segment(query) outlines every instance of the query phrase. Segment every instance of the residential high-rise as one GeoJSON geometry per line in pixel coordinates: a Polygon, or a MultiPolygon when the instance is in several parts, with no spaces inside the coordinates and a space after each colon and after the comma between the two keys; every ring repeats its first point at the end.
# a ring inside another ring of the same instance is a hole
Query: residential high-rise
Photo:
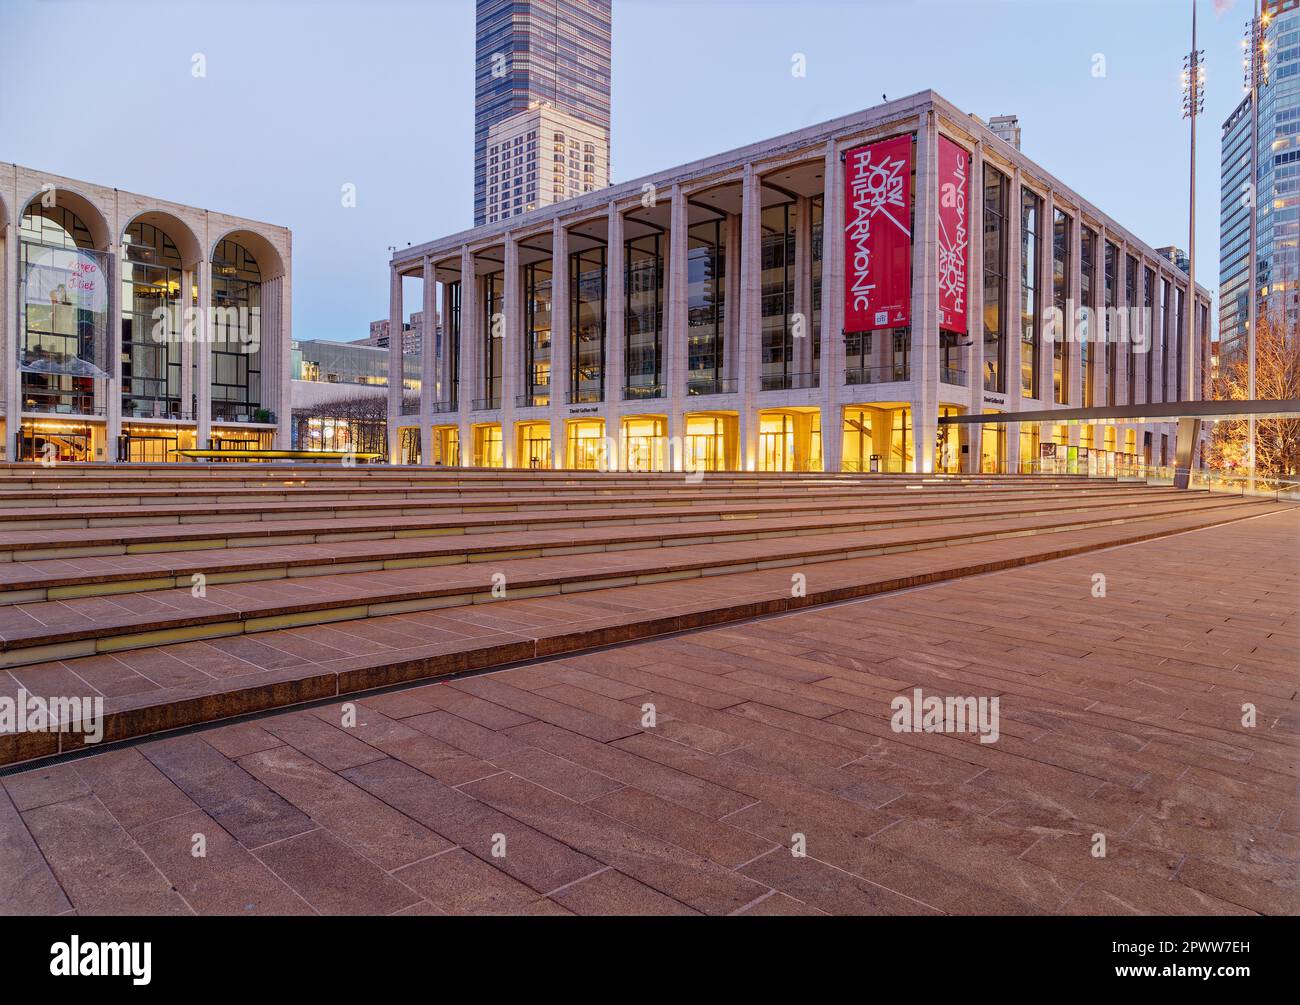
{"type": "Polygon", "coordinates": [[[593,151],[607,181],[609,176],[609,147],[611,55],[611,0],[476,0],[475,185],[474,220],[476,226],[488,221],[488,135],[493,126],[511,117],[546,105],[596,129],[602,135],[603,147],[593,151]]]}
{"type": "Polygon", "coordinates": [[[487,222],[491,223],[605,187],[609,184],[607,132],[543,103],[528,111],[516,114],[493,125],[489,131],[487,158],[487,222]]]}
{"type": "MultiPolygon", "coordinates": [[[[1247,95],[1223,124],[1221,151],[1220,284],[1219,329],[1224,361],[1246,350],[1249,291],[1250,200],[1253,196],[1257,207],[1256,235],[1258,310],[1261,316],[1282,312],[1293,324],[1300,315],[1297,292],[1300,287],[1300,255],[1296,252],[1300,233],[1300,39],[1300,0],[1264,0],[1260,22],[1265,66],[1259,89],[1257,148],[1251,157],[1251,96],[1247,95]]],[[[1251,29],[1246,27],[1249,47],[1251,29]]]]}

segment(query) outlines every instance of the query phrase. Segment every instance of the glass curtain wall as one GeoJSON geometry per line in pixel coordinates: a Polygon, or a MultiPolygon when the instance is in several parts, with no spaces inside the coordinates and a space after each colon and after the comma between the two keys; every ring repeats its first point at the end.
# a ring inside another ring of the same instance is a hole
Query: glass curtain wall
{"type": "Polygon", "coordinates": [[[182,263],[177,247],[163,231],[153,225],[137,222],[127,228],[122,269],[122,414],[126,417],[192,418],[192,402],[181,402],[181,353],[184,318],[180,315],[187,298],[181,287],[182,263]]]}
{"type": "Polygon", "coordinates": [[[1024,397],[1039,398],[1039,363],[1040,327],[1038,289],[1041,270],[1039,232],[1042,210],[1042,199],[1031,190],[1021,187],[1021,261],[1020,268],[1021,290],[1021,341],[1020,352],[1021,392],[1024,397]]]}
{"type": "Polygon", "coordinates": [[[761,214],[761,329],[762,335],[761,390],[781,390],[795,385],[793,371],[794,353],[791,321],[794,310],[795,284],[796,206],[793,202],[764,208],[761,214]]]}
{"type": "Polygon", "coordinates": [[[257,261],[246,248],[230,239],[218,244],[212,260],[211,373],[212,417],[217,420],[236,421],[268,421],[269,417],[261,408],[260,332],[261,276],[257,261]]]}
{"type": "Polygon", "coordinates": [[[96,404],[95,379],[107,377],[109,309],[108,298],[109,255],[96,251],[90,231],[78,216],[67,208],[40,205],[39,200],[26,210],[19,225],[19,362],[23,411],[91,415],[104,413],[103,404],[96,404]]]}
{"type": "Polygon", "coordinates": [[[606,248],[602,247],[570,254],[571,338],[570,359],[571,363],[570,400],[574,403],[602,401],[606,367],[606,305],[606,248]]]}
{"type": "Polygon", "coordinates": [[[688,235],[688,289],[687,293],[688,355],[687,393],[693,395],[715,394],[735,389],[724,385],[725,277],[725,224],[723,220],[711,220],[690,227],[688,235]]]}
{"type": "Polygon", "coordinates": [[[1053,401],[1057,404],[1067,404],[1069,391],[1069,341],[1074,319],[1069,316],[1069,285],[1072,268],[1071,256],[1072,246],[1072,217],[1056,208],[1053,223],[1053,288],[1054,326],[1052,348],[1053,370],[1053,401]]]}
{"type": "Polygon", "coordinates": [[[505,339],[498,334],[498,316],[504,313],[504,273],[499,271],[486,275],[483,280],[483,313],[481,335],[481,358],[483,362],[480,388],[482,396],[476,404],[476,408],[499,408],[501,403],[503,345],[505,339]]]}
{"type": "Polygon", "coordinates": [[[552,269],[550,259],[525,265],[524,276],[525,332],[523,381],[525,390],[519,405],[523,407],[548,405],[550,400],[550,371],[552,328],[552,269]]]}
{"type": "Polygon", "coordinates": [[[1006,392],[1005,371],[1005,346],[1004,342],[1007,258],[1006,230],[1008,181],[1005,175],[986,164],[984,168],[983,189],[984,277],[983,305],[984,321],[983,346],[983,378],[985,391],[1002,393],[1006,392]]]}
{"type": "Polygon", "coordinates": [[[626,241],[625,316],[626,335],[625,350],[625,399],[661,398],[664,393],[663,323],[664,261],[663,254],[664,234],[657,233],[626,241]]]}

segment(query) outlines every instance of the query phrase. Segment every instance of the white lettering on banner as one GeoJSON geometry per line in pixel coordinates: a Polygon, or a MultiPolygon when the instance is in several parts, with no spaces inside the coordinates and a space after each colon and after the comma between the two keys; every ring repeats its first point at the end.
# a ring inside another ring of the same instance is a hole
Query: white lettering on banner
{"type": "Polygon", "coordinates": [[[871,148],[864,148],[853,160],[850,179],[852,216],[845,230],[853,246],[850,288],[855,309],[863,311],[871,310],[871,296],[876,286],[871,274],[870,235],[874,219],[880,215],[906,236],[911,237],[906,217],[907,160],[903,158],[892,158],[885,154],[874,160],[871,148]]]}

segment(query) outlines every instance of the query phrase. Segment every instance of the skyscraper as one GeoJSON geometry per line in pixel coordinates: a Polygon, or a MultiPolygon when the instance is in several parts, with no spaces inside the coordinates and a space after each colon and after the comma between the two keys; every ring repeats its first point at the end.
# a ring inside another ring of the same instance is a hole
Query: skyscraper
{"type": "MultiPolygon", "coordinates": [[[[611,60],[611,0],[476,0],[475,196],[474,225],[484,224],[488,215],[488,135],[492,127],[513,116],[547,106],[594,127],[603,137],[603,148],[596,151],[601,176],[608,182],[611,60]]],[[[520,181],[525,205],[529,173],[521,163],[520,181]]],[[[530,181],[550,187],[552,179],[533,177],[530,181]]]]}
{"type": "MultiPolygon", "coordinates": [[[[1249,208],[1252,195],[1258,208],[1256,234],[1258,310],[1261,317],[1283,313],[1293,324],[1300,315],[1297,292],[1300,287],[1300,218],[1300,0],[1263,0],[1260,27],[1264,66],[1259,89],[1258,135],[1253,157],[1251,146],[1251,99],[1249,92],[1223,125],[1221,152],[1220,301],[1219,326],[1222,358],[1226,360],[1245,350],[1249,299],[1249,208]]],[[[1252,32],[1248,25],[1245,44],[1250,47],[1252,32]]]]}

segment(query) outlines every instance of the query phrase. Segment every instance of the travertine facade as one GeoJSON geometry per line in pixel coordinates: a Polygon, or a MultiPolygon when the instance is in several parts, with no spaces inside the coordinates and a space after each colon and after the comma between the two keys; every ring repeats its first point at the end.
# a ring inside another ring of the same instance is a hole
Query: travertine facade
{"type": "Polygon", "coordinates": [[[285,228],[55,175],[22,166],[0,163],[0,246],[2,250],[0,340],[4,347],[4,457],[104,460],[175,460],[175,451],[217,440],[288,446],[291,312],[291,233],[285,228]],[[37,292],[36,272],[48,267],[52,274],[77,260],[103,284],[92,312],[78,307],[75,299],[37,292]],[[226,348],[214,373],[213,325],[243,326],[258,336],[245,338],[242,364],[226,348]],[[149,304],[172,310],[171,330],[160,336],[147,322],[149,304]],[[165,372],[144,377],[147,357],[160,356],[165,372]],[[130,235],[146,232],[158,245],[146,247],[130,235]],[[138,328],[135,348],[122,342],[134,323],[138,328]],[[219,389],[218,408],[213,405],[214,383],[219,389]]]}
{"type": "Polygon", "coordinates": [[[402,321],[401,276],[423,276],[425,314],[440,308],[450,333],[436,357],[426,340],[420,416],[401,419],[397,396],[390,397],[390,452],[418,433],[424,462],[569,468],[594,466],[804,470],[1030,470],[1038,463],[1040,438],[1091,471],[1172,463],[1174,436],[1170,423],[942,431],[939,416],[1200,398],[1208,337],[1208,293],[1198,287],[1195,338],[1177,308],[1188,278],[1155,250],[972,117],[930,91],[491,224],[395,252],[391,260],[390,323],[402,321]],[[914,137],[911,327],[866,333],[844,331],[844,152],[862,144],[905,134],[914,137]],[[970,153],[967,336],[940,330],[937,308],[937,148],[942,135],[970,153]],[[1123,321],[1109,344],[1093,340],[1085,381],[1082,341],[1064,340],[1061,355],[1029,320],[1056,302],[1095,308],[1094,340],[1108,314],[1142,306],[1150,289],[1150,354],[1124,338],[1123,321]],[[1000,200],[1000,218],[983,204],[987,181],[1000,200]],[[1022,361],[1034,374],[1032,395],[1022,391],[1022,361]],[[565,296],[550,297],[550,278],[558,274],[565,296]],[[607,444],[603,463],[590,448],[596,438],[607,444]],[[986,269],[985,247],[1002,256],[986,269]]]}

